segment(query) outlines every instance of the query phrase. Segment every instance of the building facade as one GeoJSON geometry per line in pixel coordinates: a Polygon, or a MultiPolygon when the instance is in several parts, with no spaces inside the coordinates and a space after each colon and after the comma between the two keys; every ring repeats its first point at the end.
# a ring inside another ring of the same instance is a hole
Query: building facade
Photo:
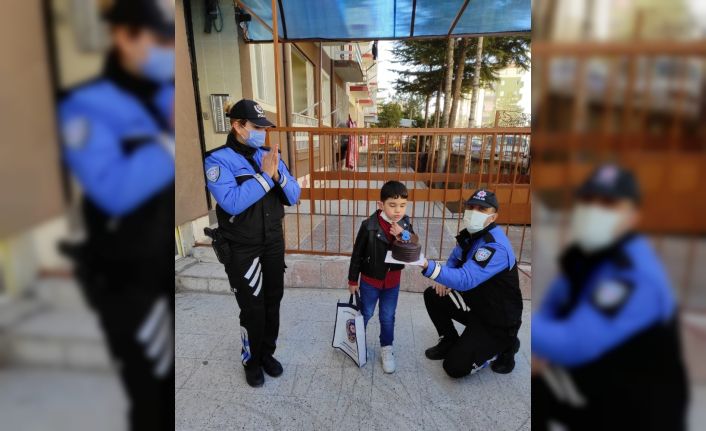
{"type": "MultiPolygon", "coordinates": [[[[356,127],[364,127],[376,117],[377,70],[372,42],[325,43],[319,42],[300,42],[280,44],[277,63],[273,43],[248,43],[237,23],[237,14],[247,12],[231,7],[220,7],[222,24],[205,32],[207,15],[205,2],[177,2],[177,36],[177,59],[190,59],[190,64],[177,65],[178,94],[195,101],[192,108],[180,101],[178,110],[183,110],[178,122],[177,137],[181,150],[189,154],[184,158],[177,157],[176,255],[187,255],[192,245],[203,239],[202,228],[214,222],[215,201],[208,196],[203,179],[203,153],[224,144],[230,125],[224,116],[223,105],[227,100],[235,102],[243,98],[253,99],[261,105],[272,122],[283,127],[347,127],[349,117],[356,127]],[[276,111],[275,64],[279,66],[280,86],[280,112],[276,111]],[[193,179],[189,184],[180,183],[180,178],[193,179]],[[180,73],[191,76],[182,80],[180,73]],[[193,88],[185,88],[193,81],[193,88]]],[[[283,157],[302,185],[307,182],[310,168],[308,141],[305,134],[292,133],[279,145],[283,157]]],[[[319,145],[334,145],[330,141],[321,142],[317,136],[314,140],[313,162],[314,170],[329,165],[334,160],[321,160],[319,145]]]]}

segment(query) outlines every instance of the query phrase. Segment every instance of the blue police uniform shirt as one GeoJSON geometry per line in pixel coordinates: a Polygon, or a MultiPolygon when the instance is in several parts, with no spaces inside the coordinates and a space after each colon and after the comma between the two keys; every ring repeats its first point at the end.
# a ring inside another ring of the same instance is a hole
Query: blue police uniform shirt
{"type": "MultiPolygon", "coordinates": [[[[73,91],[59,105],[59,120],[63,141],[63,157],[69,169],[75,176],[89,199],[101,209],[111,216],[120,216],[129,213],[144,203],[174,181],[174,131],[161,126],[135,94],[128,92],[107,77],[98,79],[73,91]]],[[[162,84],[153,96],[154,105],[166,123],[172,115],[174,84],[162,84]]]]}
{"type": "Polygon", "coordinates": [[[602,263],[590,274],[574,308],[565,317],[560,311],[569,299],[569,283],[565,275],[560,275],[549,288],[541,306],[532,318],[532,349],[533,353],[556,364],[568,367],[580,366],[593,362],[639,333],[657,323],[672,320],[676,310],[676,304],[668,277],[659,259],[647,240],[640,236],[635,236],[620,247],[631,265],[623,266],[609,260],[602,263]]]}
{"type": "Polygon", "coordinates": [[[500,226],[496,226],[486,231],[493,236],[494,242],[486,242],[485,235],[480,235],[471,246],[470,250],[467,255],[467,260],[463,263],[463,248],[458,245],[453,249],[445,265],[429,259],[427,269],[423,271],[423,275],[451,289],[463,292],[471,290],[497,274],[507,269],[512,269],[516,262],[514,251],[507,237],[500,226]]]}
{"type": "MultiPolygon", "coordinates": [[[[274,180],[265,172],[257,173],[244,156],[235,152],[229,146],[212,152],[205,160],[205,168],[207,180],[207,187],[221,208],[231,215],[238,215],[265,196],[275,185],[274,180]],[[236,179],[242,176],[251,177],[239,184],[236,179]]],[[[293,205],[298,201],[300,194],[300,188],[296,180],[290,173],[285,163],[280,158],[278,167],[279,177],[279,185],[283,191],[289,205],[293,205]]],[[[262,157],[269,152],[269,148],[260,147],[256,150],[253,157],[258,166],[262,165],[262,157]]]]}

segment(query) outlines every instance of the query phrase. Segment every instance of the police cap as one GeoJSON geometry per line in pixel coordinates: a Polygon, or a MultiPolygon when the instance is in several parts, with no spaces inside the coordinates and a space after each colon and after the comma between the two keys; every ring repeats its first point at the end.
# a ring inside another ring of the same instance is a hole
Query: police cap
{"type": "Polygon", "coordinates": [[[473,195],[467,200],[465,204],[466,206],[475,205],[488,208],[494,208],[499,211],[499,206],[496,195],[492,191],[485,189],[481,188],[473,193],[473,195]]]}
{"type": "Polygon", "coordinates": [[[112,24],[130,25],[142,28],[147,28],[165,38],[174,39],[175,23],[175,8],[173,0],[115,0],[107,9],[104,13],[103,16],[106,21],[112,24]]]}
{"type": "Polygon", "coordinates": [[[264,109],[255,101],[246,99],[242,99],[232,106],[227,116],[232,119],[245,119],[260,127],[272,127],[275,125],[266,118],[264,109]]]}
{"type": "Polygon", "coordinates": [[[641,196],[637,180],[633,173],[614,164],[603,164],[593,171],[584,183],[577,189],[576,194],[579,199],[594,197],[612,199],[628,199],[632,201],[636,204],[639,204],[641,196]]]}

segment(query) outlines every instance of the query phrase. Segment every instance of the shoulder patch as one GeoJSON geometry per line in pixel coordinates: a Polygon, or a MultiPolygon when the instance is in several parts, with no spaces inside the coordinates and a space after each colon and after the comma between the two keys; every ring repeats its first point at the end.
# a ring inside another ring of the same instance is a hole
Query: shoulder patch
{"type": "Polygon", "coordinates": [[[62,138],[66,146],[72,149],[78,149],[83,147],[87,140],[89,132],[89,121],[84,117],[80,116],[76,116],[65,122],[62,126],[62,138]]]}
{"type": "Polygon", "coordinates": [[[481,267],[485,268],[493,255],[496,251],[496,249],[492,247],[487,246],[482,246],[477,249],[473,255],[472,260],[479,264],[481,267]]]}
{"type": "Polygon", "coordinates": [[[206,176],[209,182],[215,182],[219,179],[220,175],[220,167],[216,165],[211,167],[206,171],[206,176]]]}
{"type": "Polygon", "coordinates": [[[599,282],[593,291],[591,297],[593,305],[602,312],[610,316],[614,315],[622,308],[629,298],[633,289],[633,284],[624,280],[608,279],[599,282]]]}

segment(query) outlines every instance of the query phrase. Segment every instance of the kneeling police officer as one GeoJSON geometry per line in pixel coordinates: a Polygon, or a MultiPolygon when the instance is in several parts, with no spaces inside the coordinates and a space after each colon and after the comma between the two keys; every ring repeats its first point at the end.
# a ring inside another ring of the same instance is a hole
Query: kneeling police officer
{"type": "Polygon", "coordinates": [[[279,156],[277,144],[273,148],[265,147],[266,128],[274,126],[266,117],[263,109],[255,101],[243,99],[227,109],[232,128],[227,138],[226,144],[207,153],[205,168],[208,189],[217,201],[216,212],[219,229],[210,233],[214,239],[213,247],[226,270],[231,288],[240,308],[241,359],[248,384],[254,387],[262,386],[264,382],[263,370],[272,377],[280,376],[284,370],[274,356],[279,328],[279,310],[282,297],[285,265],[284,258],[285,245],[282,223],[284,207],[296,204],[300,196],[300,187],[279,156]]]}
{"type": "Polygon", "coordinates": [[[570,232],[572,240],[560,256],[559,263],[560,272],[547,291],[538,310],[532,317],[532,428],[540,430],[558,429],[575,430],[685,430],[688,386],[681,350],[677,303],[667,272],[647,238],[637,232],[641,200],[638,182],[631,172],[613,164],[605,164],[597,168],[577,190],[570,232]]]}
{"type": "Polygon", "coordinates": [[[512,246],[502,229],[495,224],[499,207],[495,193],[484,189],[476,191],[466,203],[464,219],[465,227],[456,238],[457,243],[445,266],[432,260],[424,263],[423,275],[445,286],[429,287],[424,293],[426,309],[440,337],[439,344],[426,350],[425,355],[432,360],[443,360],[443,368],[449,376],[456,378],[476,372],[491,363],[493,371],[504,374],[512,371],[515,365],[514,355],[519,349],[518,331],[521,324],[522,302],[516,261],[512,246]],[[460,336],[454,327],[452,319],[464,324],[466,328],[460,336]]]}

